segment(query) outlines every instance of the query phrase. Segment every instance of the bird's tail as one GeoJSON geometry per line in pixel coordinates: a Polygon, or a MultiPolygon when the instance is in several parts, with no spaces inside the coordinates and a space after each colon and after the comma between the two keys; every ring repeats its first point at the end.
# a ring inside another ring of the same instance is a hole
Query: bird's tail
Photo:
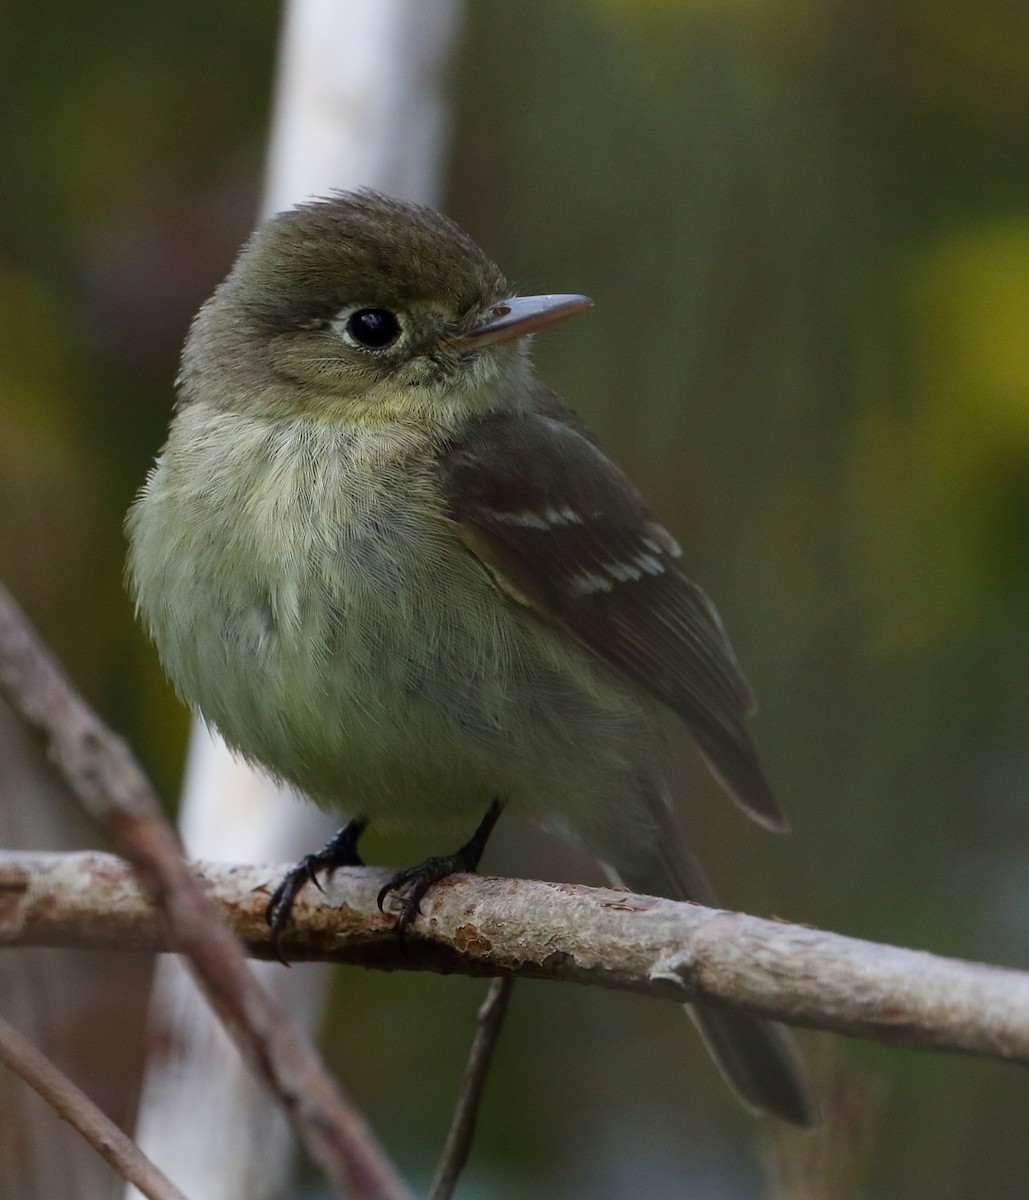
{"type": "MultiPolygon", "coordinates": [[[[734,1009],[699,1004],[686,1006],[716,1064],[739,1099],[751,1111],[771,1115],[800,1128],[813,1128],[817,1123],[817,1106],[804,1066],[792,1036],[780,1025],[734,1009]]],[[[663,796],[654,796],[651,817],[657,835],[643,853],[639,841],[632,846],[631,861],[603,863],[612,880],[635,892],[718,906],[703,872],[685,845],[663,796]]]]}

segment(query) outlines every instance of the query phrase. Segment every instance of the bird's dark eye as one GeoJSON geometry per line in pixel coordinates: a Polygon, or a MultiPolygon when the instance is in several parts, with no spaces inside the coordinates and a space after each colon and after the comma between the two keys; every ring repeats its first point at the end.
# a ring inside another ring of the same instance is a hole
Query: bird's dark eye
{"type": "Polygon", "coordinates": [[[377,308],[363,308],[352,313],[346,321],[345,330],[348,336],[361,347],[376,350],[388,347],[399,337],[401,330],[400,324],[395,314],[388,310],[377,308]]]}

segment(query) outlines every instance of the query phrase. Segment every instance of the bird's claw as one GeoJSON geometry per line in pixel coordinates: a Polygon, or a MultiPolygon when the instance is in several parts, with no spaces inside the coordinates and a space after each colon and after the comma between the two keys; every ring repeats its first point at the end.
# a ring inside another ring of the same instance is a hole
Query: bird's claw
{"type": "Polygon", "coordinates": [[[468,869],[467,865],[457,854],[430,858],[413,867],[403,869],[393,874],[380,890],[377,896],[377,905],[380,911],[385,912],[384,901],[391,892],[399,896],[399,909],[395,927],[396,934],[401,940],[417,916],[421,915],[420,901],[434,884],[454,873],[468,869]]]}
{"type": "Polygon", "coordinates": [[[270,929],[270,943],[275,955],[284,965],[288,965],[282,952],[282,939],[289,925],[292,911],[297,895],[308,882],[313,883],[324,896],[325,890],[318,877],[318,870],[333,871],[339,867],[364,865],[357,851],[357,843],[367,823],[363,818],[350,820],[319,852],[306,855],[285,875],[272,894],[265,909],[265,920],[270,929]]]}

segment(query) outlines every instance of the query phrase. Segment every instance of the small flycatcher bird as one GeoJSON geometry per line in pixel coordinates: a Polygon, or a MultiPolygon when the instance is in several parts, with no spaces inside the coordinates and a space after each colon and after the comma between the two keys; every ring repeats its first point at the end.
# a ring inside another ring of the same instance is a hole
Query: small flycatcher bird
{"type": "MultiPolygon", "coordinates": [[[[712,900],[673,820],[670,713],[682,721],[727,792],[754,819],[771,830],[785,827],[746,725],[753,700],[713,604],[679,567],[680,548],[568,406],[533,376],[527,337],[591,306],[581,295],[514,296],[499,269],[455,224],[433,210],[364,190],[299,205],[264,222],[195,320],[186,340],[169,438],[128,517],[130,586],[172,683],[237,753],[352,820],[322,852],[301,862],[273,896],[269,916],[278,937],[296,892],[319,868],[358,863],[357,840],[368,823],[476,833],[458,851],[395,875],[386,889],[401,895],[400,932],[417,916],[419,899],[433,882],[456,870],[474,870],[503,805],[589,849],[617,881],[635,891],[677,899],[712,900]]],[[[701,1005],[692,1014],[722,1071],[747,1106],[806,1127],[815,1109],[793,1043],[780,1027],[731,1009],[701,1005]]]]}

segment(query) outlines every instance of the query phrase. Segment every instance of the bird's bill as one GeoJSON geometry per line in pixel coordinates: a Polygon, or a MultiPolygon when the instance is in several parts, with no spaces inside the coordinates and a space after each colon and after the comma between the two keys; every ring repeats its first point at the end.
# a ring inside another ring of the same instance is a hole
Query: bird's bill
{"type": "Polygon", "coordinates": [[[485,322],[454,340],[456,345],[476,348],[487,344],[520,337],[548,327],[592,307],[593,301],[586,296],[571,294],[554,294],[525,297],[514,297],[504,300],[494,308],[485,322]]]}

